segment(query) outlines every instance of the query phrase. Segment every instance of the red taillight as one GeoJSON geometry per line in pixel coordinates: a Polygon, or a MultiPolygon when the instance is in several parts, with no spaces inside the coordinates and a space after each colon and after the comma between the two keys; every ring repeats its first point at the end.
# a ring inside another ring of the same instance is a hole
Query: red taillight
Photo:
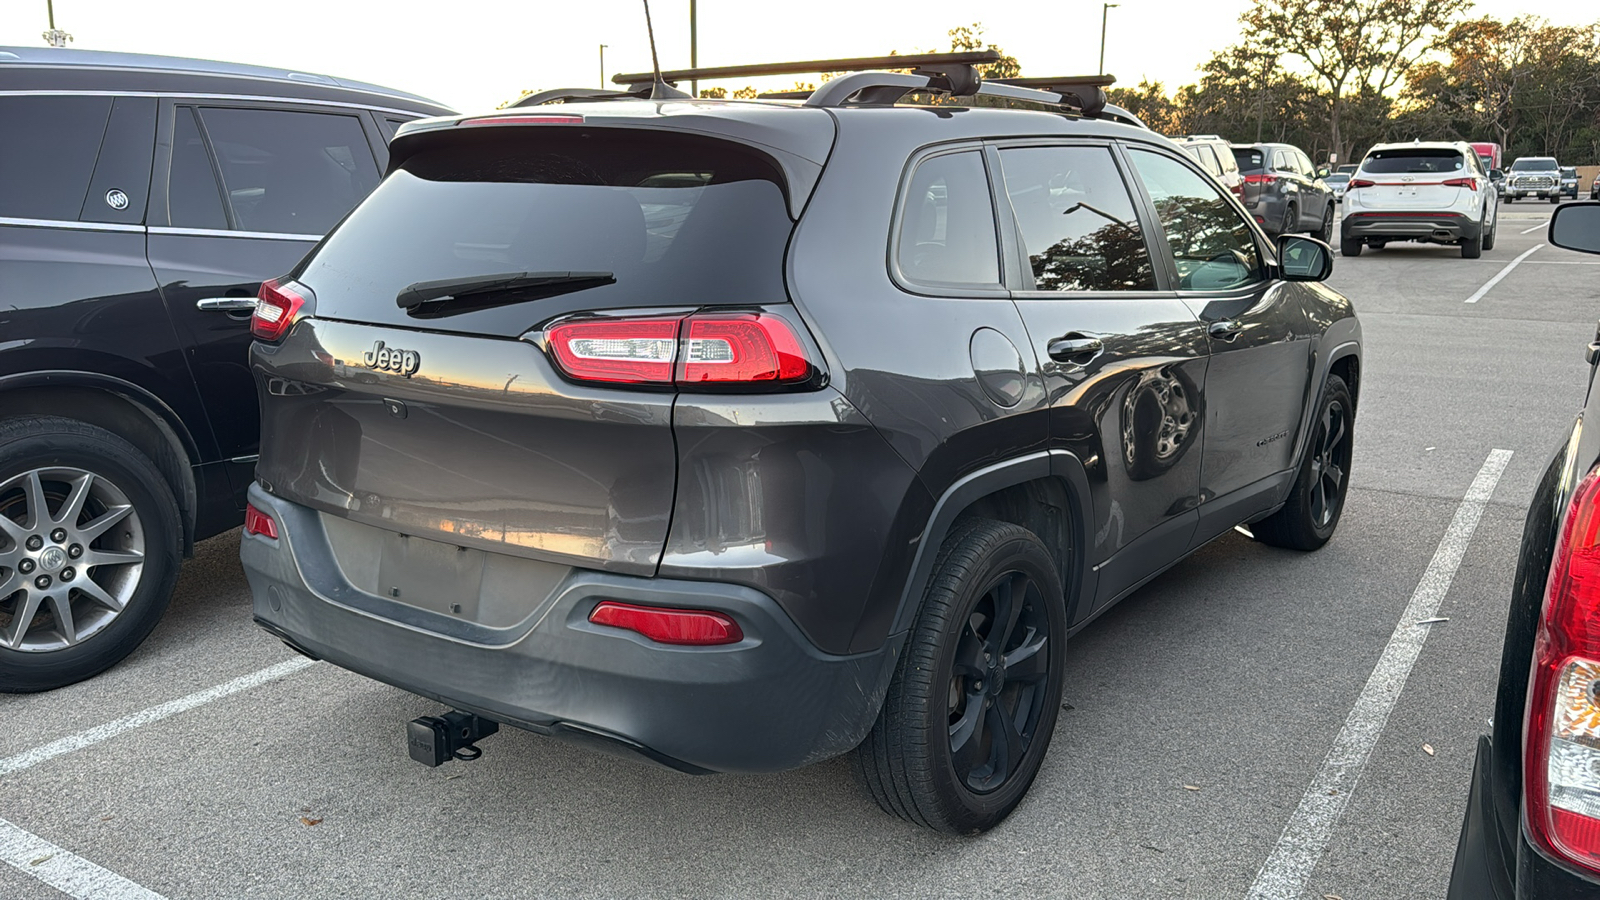
{"type": "Polygon", "coordinates": [[[556,363],[573,380],[631,384],[728,385],[794,384],[810,379],[814,368],[793,329],[779,317],[754,313],[702,314],[687,317],[624,319],[579,319],[552,325],[546,331],[547,344],[556,363]]]}
{"type": "Polygon", "coordinates": [[[502,115],[472,118],[459,121],[458,126],[484,126],[530,124],[583,124],[584,117],[576,115],[502,115]]]}
{"type": "Polygon", "coordinates": [[[267,341],[276,341],[282,338],[300,315],[302,310],[313,295],[309,290],[295,281],[281,281],[275,279],[263,282],[258,293],[258,301],[251,319],[251,331],[255,338],[267,341]]]}
{"type": "Polygon", "coordinates": [[[1352,179],[1347,186],[1347,191],[1359,188],[1368,188],[1376,186],[1374,181],[1363,179],[1352,179]]]}
{"type": "Polygon", "coordinates": [[[677,318],[644,319],[582,320],[554,325],[546,333],[548,344],[562,370],[573,379],[618,383],[668,384],[672,383],[678,332],[681,319],[677,318]]]}
{"type": "Polygon", "coordinates": [[[679,383],[753,383],[764,382],[787,383],[803,380],[810,374],[811,367],[799,342],[786,323],[775,317],[750,314],[731,316],[695,316],[687,319],[683,360],[678,377],[679,383]]]}
{"type": "Polygon", "coordinates": [[[1245,183],[1256,184],[1269,184],[1278,180],[1278,176],[1269,174],[1253,174],[1244,176],[1245,183]]]}
{"type": "Polygon", "coordinates": [[[653,641],[667,644],[704,646],[736,643],[744,639],[739,624],[727,615],[718,612],[633,605],[608,600],[598,604],[590,614],[589,621],[595,624],[620,628],[636,632],[653,641]]]}
{"type": "Polygon", "coordinates": [[[1478,190],[1478,184],[1476,179],[1471,177],[1464,177],[1443,181],[1441,186],[1464,188],[1473,191],[1478,190]]]}
{"type": "Polygon", "coordinates": [[[1524,776],[1529,830],[1548,851],[1593,872],[1600,872],[1600,473],[1589,472],[1575,490],[1554,554],[1535,645],[1524,734],[1524,776]]]}
{"type": "Polygon", "coordinates": [[[279,538],[275,520],[251,504],[247,503],[244,528],[247,534],[259,535],[274,540],[279,538]]]}

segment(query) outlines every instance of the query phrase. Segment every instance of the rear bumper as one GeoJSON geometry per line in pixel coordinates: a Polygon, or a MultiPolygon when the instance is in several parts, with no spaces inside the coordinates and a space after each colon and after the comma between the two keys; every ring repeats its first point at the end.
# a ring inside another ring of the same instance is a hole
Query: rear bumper
{"type": "Polygon", "coordinates": [[[1575,873],[1545,855],[1530,844],[1524,822],[1517,829],[1514,861],[1506,859],[1509,849],[1501,836],[1493,803],[1489,774],[1492,770],[1493,748],[1488,736],[1480,736],[1472,775],[1470,791],[1446,900],[1535,900],[1539,898],[1561,898],[1565,900],[1600,900],[1600,880],[1575,873]]]}
{"type": "Polygon", "coordinates": [[[1481,222],[1456,213],[1396,213],[1376,211],[1348,213],[1343,221],[1341,238],[1377,238],[1401,240],[1422,240],[1448,242],[1476,239],[1481,229],[1481,222]]]}
{"type": "Polygon", "coordinates": [[[595,742],[689,772],[765,772],[799,767],[850,750],[864,737],[878,713],[898,649],[897,640],[874,652],[839,657],[816,649],[771,598],[751,588],[725,584],[623,576],[575,569],[547,599],[533,604],[525,620],[509,628],[489,629],[358,590],[345,579],[327,542],[318,513],[251,487],[249,500],[278,522],[279,540],[244,534],[240,553],[252,590],[257,624],[309,655],[448,705],[533,731],[595,742]],[[587,615],[599,599],[718,610],[738,621],[746,637],[739,643],[717,647],[683,647],[654,643],[632,632],[590,624],[587,615]]]}

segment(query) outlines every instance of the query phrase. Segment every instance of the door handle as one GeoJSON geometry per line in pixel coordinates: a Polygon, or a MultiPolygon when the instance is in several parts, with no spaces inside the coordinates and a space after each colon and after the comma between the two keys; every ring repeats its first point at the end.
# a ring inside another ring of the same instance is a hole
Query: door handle
{"type": "Polygon", "coordinates": [[[1087,362],[1089,358],[1101,352],[1104,346],[1101,339],[1074,333],[1051,341],[1047,348],[1048,355],[1054,360],[1062,362],[1087,362]]]}
{"type": "Polygon", "coordinates": [[[227,312],[244,311],[254,311],[257,305],[257,297],[219,297],[201,299],[195,302],[197,309],[205,311],[223,311],[227,312]]]}
{"type": "Polygon", "coordinates": [[[1237,337],[1243,327],[1240,322],[1233,320],[1221,320],[1211,323],[1208,327],[1208,335],[1224,341],[1230,341],[1237,337]]]}

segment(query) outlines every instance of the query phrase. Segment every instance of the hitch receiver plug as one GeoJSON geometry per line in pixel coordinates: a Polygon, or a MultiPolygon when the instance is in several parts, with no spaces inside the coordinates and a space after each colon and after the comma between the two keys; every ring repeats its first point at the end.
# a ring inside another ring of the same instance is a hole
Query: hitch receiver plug
{"type": "Polygon", "coordinates": [[[499,731],[499,723],[470,713],[451,711],[438,716],[424,716],[407,723],[407,741],[409,754],[412,759],[429,767],[436,767],[451,759],[474,760],[482,755],[481,749],[475,746],[476,742],[499,731]]]}

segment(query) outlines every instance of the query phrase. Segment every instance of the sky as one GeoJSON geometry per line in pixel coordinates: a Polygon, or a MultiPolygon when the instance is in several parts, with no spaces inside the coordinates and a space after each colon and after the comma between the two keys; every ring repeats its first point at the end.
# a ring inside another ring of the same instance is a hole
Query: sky
{"type": "MultiPolygon", "coordinates": [[[[331,75],[408,90],[466,112],[492,108],[530,89],[600,86],[599,44],[605,44],[605,75],[650,69],[650,55],[641,0],[579,0],[572,2],[489,0],[354,2],[346,0],[273,0],[268,4],[229,0],[55,0],[56,25],[75,36],[69,47],[218,59],[331,75]]],[[[702,67],[947,49],[949,28],[980,21],[989,40],[1020,60],[1024,75],[1082,74],[1097,71],[1102,4],[1083,0],[889,3],[876,0],[811,0],[805,3],[753,3],[748,0],[698,0],[698,57],[702,67]]],[[[1197,69],[1214,51],[1238,40],[1237,18],[1251,0],[1122,0],[1108,17],[1104,67],[1128,87],[1144,79],[1163,81],[1169,90],[1198,79],[1197,69]]],[[[663,69],[689,66],[689,0],[653,0],[651,7],[663,69]]],[[[1567,0],[1479,0],[1472,13],[1507,18],[1528,12],[1567,25],[1600,19],[1600,9],[1567,0]]],[[[47,27],[46,0],[0,0],[0,45],[42,46],[41,32],[47,27]]],[[[754,83],[760,88],[788,87],[793,78],[754,83]]]]}

